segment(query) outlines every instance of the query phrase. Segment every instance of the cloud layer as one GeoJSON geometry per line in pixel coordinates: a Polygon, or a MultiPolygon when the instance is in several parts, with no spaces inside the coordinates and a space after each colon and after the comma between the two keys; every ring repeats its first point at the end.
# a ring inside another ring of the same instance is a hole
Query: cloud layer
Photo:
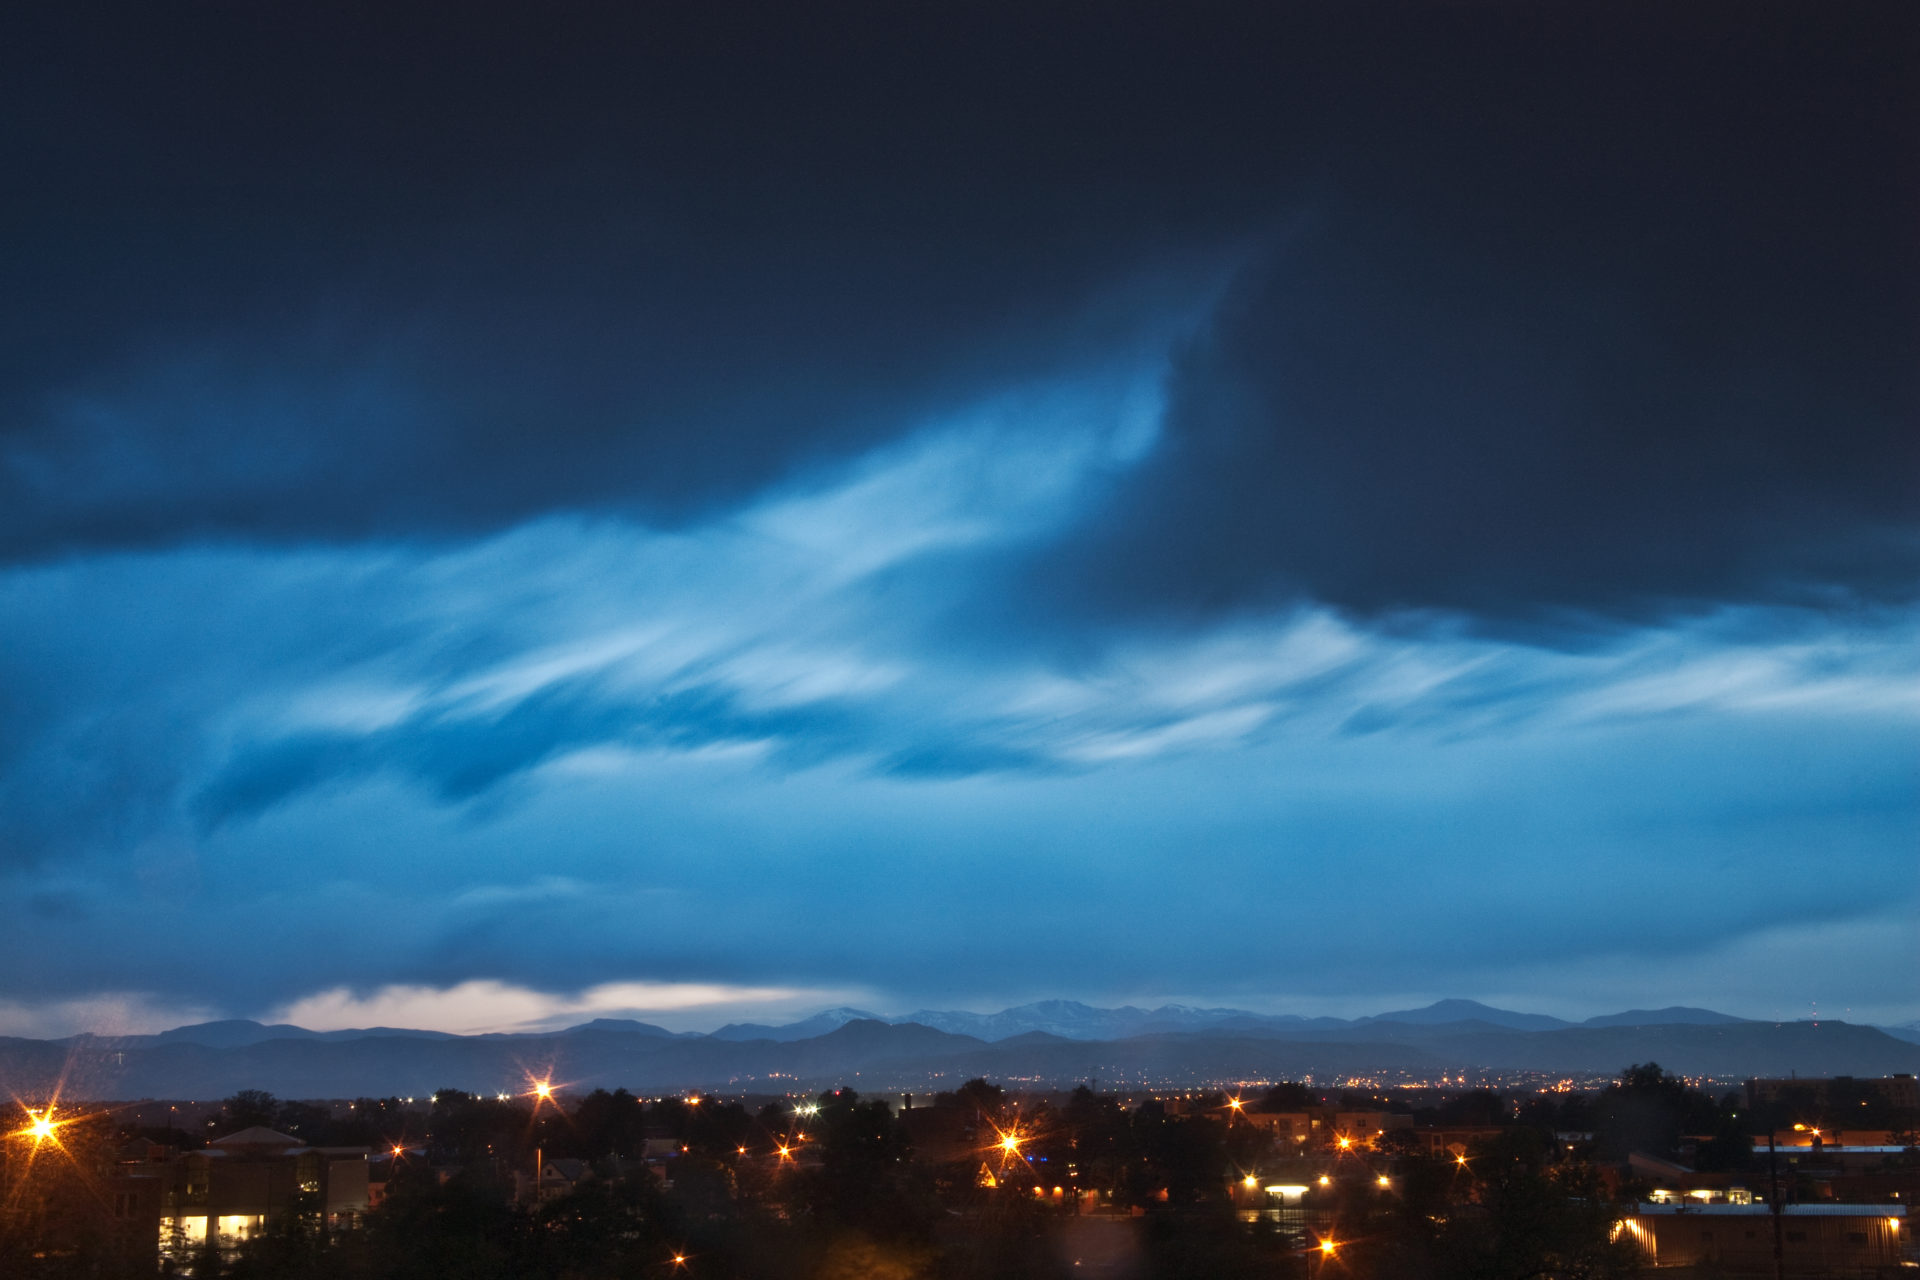
{"type": "Polygon", "coordinates": [[[1752,19],[1744,7],[1048,9],[532,12],[461,24],[399,4],[296,13],[217,5],[128,16],[70,6],[21,19],[0,84],[0,160],[28,192],[0,245],[0,767],[0,884],[19,914],[0,938],[0,1026],[149,1022],[178,1010],[496,1025],[614,1008],[669,1015],[700,991],[734,1016],[854,990],[885,1009],[1054,995],[1310,1002],[1498,993],[1549,1005],[1628,973],[1649,990],[1610,1002],[1919,1010],[1888,974],[1910,971],[1919,558],[1919,197],[1912,12],[1865,4],[1752,19]]]}
{"type": "MultiPolygon", "coordinates": [[[[1615,629],[1571,649],[1487,636],[1452,614],[1365,621],[1307,602],[1188,627],[1081,626],[1070,648],[945,628],[1008,549],[1055,540],[1126,469],[1154,466],[1159,404],[1151,379],[1088,378],[1007,395],[701,524],[660,531],[612,520],[549,519],[457,549],[193,550],[90,558],[6,575],[9,687],[40,692],[44,708],[11,722],[7,847],[32,915],[6,948],[14,972],[75,995],[123,975],[122,947],[152,947],[154,994],[340,1024],[418,1016],[440,1027],[493,1027],[610,1009],[671,1014],[689,990],[790,1010],[783,993],[859,989],[880,1003],[1050,994],[1064,965],[1090,993],[1220,992],[1259,1004],[1274,991],[1401,990],[1410,965],[1455,984],[1511,983],[1516,960],[1547,973],[1615,958],[1704,955],[1793,917],[1839,924],[1912,908],[1903,852],[1915,801],[1900,753],[1920,718],[1912,612],[1729,606],[1685,622],[1615,629]],[[1850,869],[1840,896],[1783,892],[1809,856],[1850,869]],[[262,948],[238,975],[232,951],[262,948]]],[[[1882,957],[1864,952],[1801,962],[1859,990],[1882,957]]]]}

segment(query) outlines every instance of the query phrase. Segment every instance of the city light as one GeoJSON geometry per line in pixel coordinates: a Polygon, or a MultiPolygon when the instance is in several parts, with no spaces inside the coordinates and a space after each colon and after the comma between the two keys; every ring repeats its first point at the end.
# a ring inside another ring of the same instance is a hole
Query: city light
{"type": "Polygon", "coordinates": [[[1338,1247],[1335,1241],[1330,1238],[1320,1240],[1319,1249],[1322,1255],[1328,1257],[1335,1255],[1338,1247]]]}
{"type": "Polygon", "coordinates": [[[69,1122],[55,1119],[55,1105],[50,1103],[40,1111],[26,1110],[27,1122],[24,1128],[15,1132],[12,1136],[30,1141],[35,1149],[48,1142],[59,1145],[58,1130],[69,1122]]]}

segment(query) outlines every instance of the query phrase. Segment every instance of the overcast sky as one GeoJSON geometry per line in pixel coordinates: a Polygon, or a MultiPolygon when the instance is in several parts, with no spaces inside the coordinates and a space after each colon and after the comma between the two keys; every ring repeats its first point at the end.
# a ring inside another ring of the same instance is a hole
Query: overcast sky
{"type": "Polygon", "coordinates": [[[626,1014],[695,1029],[849,1003],[888,1013],[1059,997],[1352,1015],[1455,995],[1570,1016],[1684,1003],[1755,1017],[1920,1018],[1920,597],[1920,101],[1920,12],[1908,4],[527,6],[65,4],[5,18],[0,95],[0,682],[0,1035],[153,1029],[215,1015],[486,1030],[626,1014]]]}

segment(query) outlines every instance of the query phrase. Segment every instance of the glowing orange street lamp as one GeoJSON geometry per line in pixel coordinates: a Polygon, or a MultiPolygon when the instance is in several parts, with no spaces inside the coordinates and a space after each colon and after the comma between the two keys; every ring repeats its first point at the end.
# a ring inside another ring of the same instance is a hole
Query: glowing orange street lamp
{"type": "Polygon", "coordinates": [[[50,1104],[41,1111],[26,1110],[27,1125],[12,1136],[28,1139],[36,1149],[43,1144],[49,1142],[59,1145],[57,1131],[65,1122],[54,1119],[55,1106],[50,1104]]]}

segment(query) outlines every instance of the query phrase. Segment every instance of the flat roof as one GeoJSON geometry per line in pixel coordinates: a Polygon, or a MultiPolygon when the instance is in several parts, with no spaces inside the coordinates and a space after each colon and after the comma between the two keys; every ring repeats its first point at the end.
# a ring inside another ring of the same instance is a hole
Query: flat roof
{"type": "MultiPolygon", "coordinates": [[[[1702,1204],[1694,1205],[1643,1203],[1636,1208],[1635,1216],[1771,1216],[1772,1206],[1762,1203],[1748,1205],[1728,1204],[1702,1204]]],[[[1800,1204],[1782,1205],[1782,1216],[1802,1217],[1817,1216],[1858,1217],[1906,1217],[1907,1207],[1903,1204],[1800,1204]]]]}

